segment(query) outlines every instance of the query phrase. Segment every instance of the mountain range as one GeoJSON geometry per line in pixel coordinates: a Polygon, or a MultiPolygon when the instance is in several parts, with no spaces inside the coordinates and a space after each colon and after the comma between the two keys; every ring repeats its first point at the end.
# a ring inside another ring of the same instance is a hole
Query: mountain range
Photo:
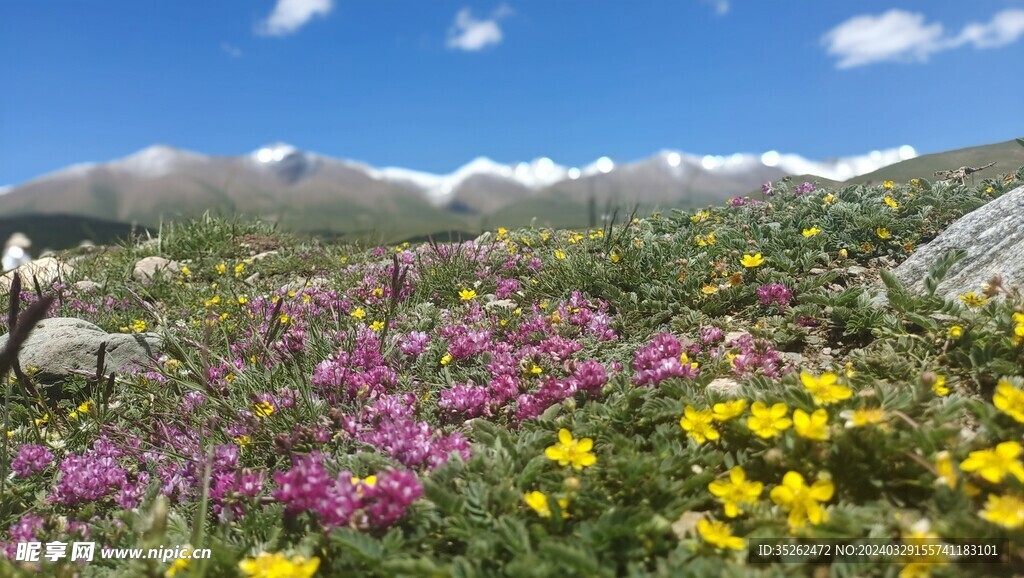
{"type": "MultiPolygon", "coordinates": [[[[562,167],[546,157],[515,164],[501,164],[486,158],[477,158],[450,174],[435,174],[394,167],[382,168],[305,151],[283,143],[273,143],[241,156],[208,156],[163,145],[152,146],[126,157],[103,163],[80,163],[9,188],[0,195],[0,214],[10,218],[33,215],[69,215],[151,226],[167,220],[212,213],[258,216],[297,231],[392,240],[449,231],[474,232],[487,227],[521,225],[531,222],[560,227],[585,226],[613,212],[703,205],[750,193],[763,183],[791,175],[838,182],[876,177],[886,170],[906,163],[927,164],[929,155],[918,158],[910,146],[819,162],[773,151],[760,155],[700,156],[666,150],[639,161],[617,165],[605,156],[584,167],[562,167]]],[[[1015,154],[1021,149],[1012,141],[991,146],[977,154],[1015,154]]]]}

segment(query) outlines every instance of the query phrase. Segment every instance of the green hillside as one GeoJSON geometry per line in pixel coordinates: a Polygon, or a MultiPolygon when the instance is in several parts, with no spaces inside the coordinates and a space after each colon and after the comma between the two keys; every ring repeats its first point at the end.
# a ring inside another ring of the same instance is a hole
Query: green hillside
{"type": "Polygon", "coordinates": [[[891,180],[904,183],[912,178],[934,179],[934,172],[942,170],[956,169],[962,166],[980,167],[994,161],[997,165],[975,174],[976,179],[994,176],[1014,169],[1024,163],[1024,147],[1014,140],[994,144],[971,147],[933,154],[928,154],[888,166],[873,172],[850,179],[847,183],[879,183],[885,180],[891,180]]]}

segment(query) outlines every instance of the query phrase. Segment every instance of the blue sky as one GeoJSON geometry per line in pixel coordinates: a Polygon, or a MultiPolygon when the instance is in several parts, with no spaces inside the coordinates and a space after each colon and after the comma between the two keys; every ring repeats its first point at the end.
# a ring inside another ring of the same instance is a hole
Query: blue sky
{"type": "Polygon", "coordinates": [[[634,160],[667,148],[708,155],[776,149],[818,159],[910,144],[924,153],[1024,136],[1024,0],[821,1],[817,0],[511,0],[492,2],[430,0],[4,0],[0,10],[0,185],[18,183],[74,162],[114,159],[158,142],[210,154],[241,154],[278,140],[328,155],[435,172],[448,172],[479,155],[507,163],[547,156],[564,165],[582,165],[604,154],[618,161],[634,160]]]}

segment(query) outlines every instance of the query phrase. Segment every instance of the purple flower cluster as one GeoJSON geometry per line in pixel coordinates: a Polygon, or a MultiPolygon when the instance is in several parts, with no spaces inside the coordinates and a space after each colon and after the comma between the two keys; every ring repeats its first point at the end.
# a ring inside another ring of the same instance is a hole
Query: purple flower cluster
{"type": "Polygon", "coordinates": [[[28,444],[23,444],[19,448],[16,456],[11,463],[12,470],[18,477],[25,478],[42,471],[54,460],[54,456],[45,446],[28,444]]]}
{"type": "Polygon", "coordinates": [[[637,386],[656,386],[666,379],[673,377],[686,378],[692,379],[698,376],[698,370],[689,364],[683,364],[680,358],[683,352],[683,345],[676,337],[669,333],[662,333],[657,335],[645,346],[636,351],[634,355],[633,368],[636,372],[632,379],[637,386]]]}
{"type": "Polygon", "coordinates": [[[515,417],[520,421],[538,417],[548,408],[564,400],[574,396],[578,392],[584,392],[592,398],[598,397],[607,381],[607,372],[601,364],[593,360],[588,360],[579,365],[569,377],[561,379],[551,377],[547,378],[536,392],[521,394],[516,401],[515,417]]]}
{"type": "Polygon", "coordinates": [[[712,345],[724,339],[724,333],[722,329],[714,326],[700,327],[700,340],[703,345],[712,345]]]}
{"type": "Polygon", "coordinates": [[[754,339],[750,334],[746,334],[726,344],[729,348],[736,348],[740,351],[732,360],[733,372],[744,377],[758,372],[769,377],[781,377],[783,362],[779,353],[773,348],[768,340],[762,339],[754,339]]]}
{"type": "Polygon", "coordinates": [[[273,498],[284,504],[288,515],[296,515],[307,512],[315,515],[322,527],[326,530],[348,525],[352,520],[359,526],[380,528],[389,526],[404,516],[409,506],[422,495],[422,487],[415,475],[410,471],[393,470],[378,474],[373,484],[354,479],[350,472],[343,471],[333,478],[325,466],[325,457],[319,453],[293,456],[292,469],[274,474],[274,480],[278,487],[272,493],[273,498]]]}
{"type": "Polygon", "coordinates": [[[410,394],[384,396],[363,410],[358,419],[350,418],[345,425],[346,431],[359,441],[373,446],[409,468],[427,467],[435,468],[445,463],[454,452],[463,459],[468,459],[470,455],[469,443],[458,432],[446,435],[436,430],[426,422],[415,420],[416,395],[410,394]]]}
{"type": "Polygon", "coordinates": [[[781,308],[787,307],[791,302],[793,295],[793,291],[781,284],[777,283],[773,283],[760,286],[756,292],[762,305],[767,306],[774,304],[781,308]]]}
{"type": "Polygon", "coordinates": [[[796,187],[794,192],[798,196],[811,193],[815,191],[816,187],[812,183],[808,182],[804,182],[796,187]]]}
{"type": "Polygon", "coordinates": [[[329,358],[318,364],[312,377],[312,383],[326,395],[329,401],[339,401],[360,398],[368,398],[373,399],[390,391],[398,382],[397,373],[389,367],[380,352],[380,342],[375,333],[369,330],[363,330],[358,333],[352,351],[339,350],[329,358]]]}
{"type": "Polygon", "coordinates": [[[9,531],[10,541],[4,545],[3,552],[8,559],[12,559],[16,556],[18,542],[35,542],[40,541],[41,534],[44,528],[44,518],[36,515],[28,514],[19,519],[17,523],[9,527],[9,531]]]}
{"type": "Polygon", "coordinates": [[[149,483],[149,473],[143,471],[132,475],[115,460],[125,454],[103,438],[94,443],[94,448],[83,455],[71,455],[64,459],[58,467],[60,474],[59,480],[50,496],[51,501],[67,505],[71,505],[83,502],[92,502],[111,497],[117,505],[124,509],[133,509],[137,507],[149,483]]]}
{"type": "Polygon", "coordinates": [[[398,341],[400,350],[406,355],[415,359],[425,351],[430,341],[430,337],[427,333],[420,331],[413,331],[401,337],[398,341]]]}

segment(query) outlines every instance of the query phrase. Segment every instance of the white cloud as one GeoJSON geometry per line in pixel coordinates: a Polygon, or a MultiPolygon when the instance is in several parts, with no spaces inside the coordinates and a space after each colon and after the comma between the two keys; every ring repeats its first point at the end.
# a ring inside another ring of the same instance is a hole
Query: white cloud
{"type": "Polygon", "coordinates": [[[317,16],[326,16],[333,8],[333,0],[277,0],[274,10],[259,26],[258,31],[261,35],[282,36],[293,33],[317,16]]]}
{"type": "Polygon", "coordinates": [[[1024,34],[1024,9],[1007,9],[995,15],[990,23],[974,23],[968,24],[953,43],[956,46],[969,43],[980,49],[998,47],[1013,43],[1024,34]]]}
{"type": "Polygon", "coordinates": [[[227,42],[221,42],[221,49],[228,55],[233,58],[239,58],[244,55],[241,49],[227,42]]]}
{"type": "Polygon", "coordinates": [[[717,15],[724,15],[728,13],[730,9],[730,0],[701,0],[703,3],[711,5],[714,9],[717,15]]]}
{"type": "Polygon", "coordinates": [[[910,62],[924,62],[934,53],[969,45],[977,49],[993,48],[1013,43],[1024,34],[1024,9],[1008,9],[998,13],[987,23],[970,23],[956,36],[947,35],[941,23],[928,23],[923,14],[893,9],[879,15],[859,15],[840,24],[825,34],[821,40],[827,47],[827,52],[838,59],[837,67],[841,69],[887,61],[910,62]]]}
{"type": "Polygon", "coordinates": [[[447,44],[449,49],[468,51],[478,51],[488,46],[500,44],[503,39],[503,33],[499,24],[500,20],[515,13],[511,8],[503,4],[493,12],[490,18],[482,20],[474,17],[470,8],[466,7],[461,9],[456,15],[454,23],[449,30],[447,44]]]}

